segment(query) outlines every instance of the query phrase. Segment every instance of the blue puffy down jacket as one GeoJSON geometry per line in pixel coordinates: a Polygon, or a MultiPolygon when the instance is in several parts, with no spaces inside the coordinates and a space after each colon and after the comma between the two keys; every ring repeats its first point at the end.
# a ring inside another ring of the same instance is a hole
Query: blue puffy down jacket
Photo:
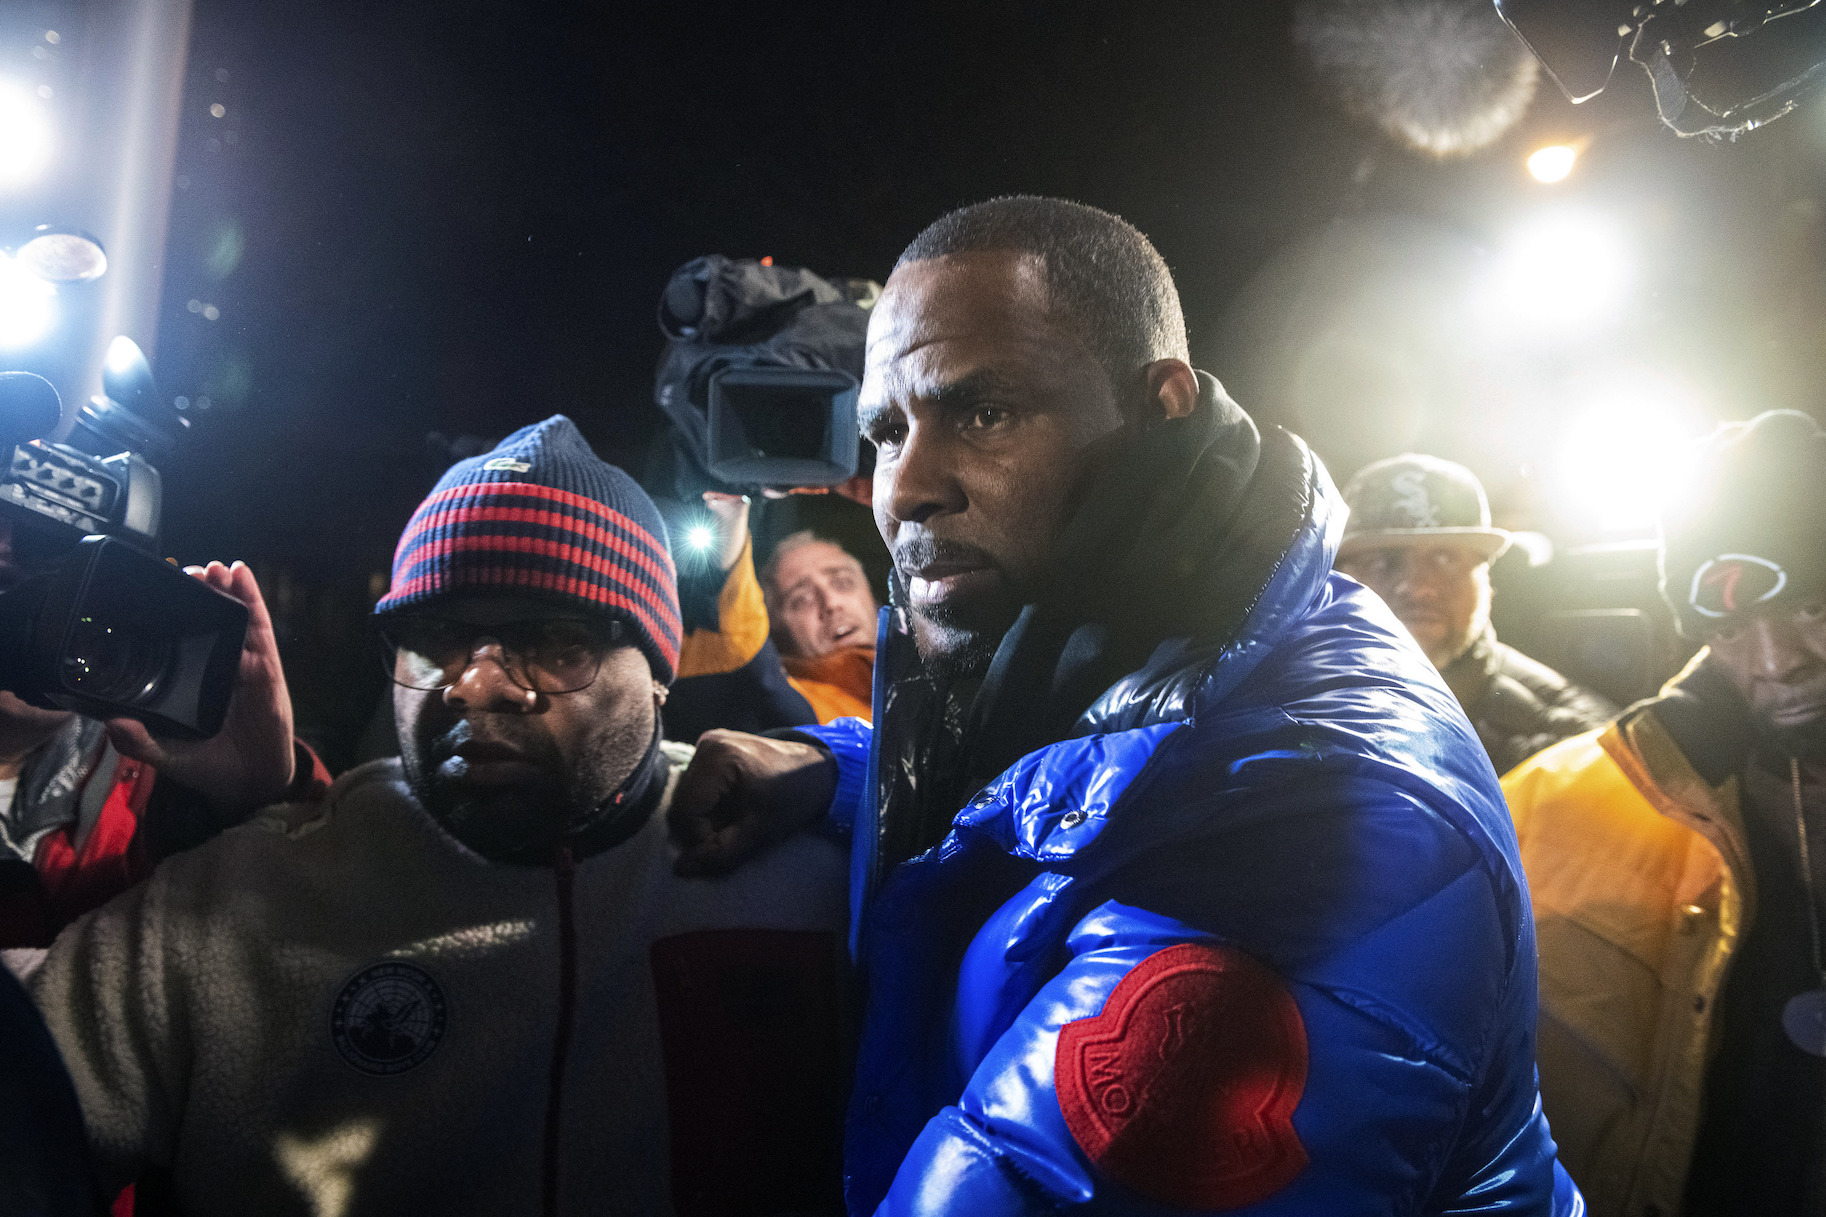
{"type": "Polygon", "coordinates": [[[1330,570],[1345,512],[1323,469],[1296,438],[1264,435],[1263,464],[1292,471],[1298,515],[1238,629],[1215,655],[1154,654],[1151,678],[1106,693],[1069,737],[1024,755],[961,807],[939,845],[882,865],[877,821],[897,720],[889,673],[912,644],[899,611],[882,610],[874,731],[856,719],[809,729],[839,762],[833,821],[853,825],[853,949],[868,992],[846,1140],[846,1194],[852,1214],[941,1214],[1246,1212],[1252,1214],[1578,1214],[1583,1208],[1541,1116],[1534,1064],[1536,950],[1523,872],[1497,780],[1473,732],[1437,674],[1376,596],[1330,570]]]}

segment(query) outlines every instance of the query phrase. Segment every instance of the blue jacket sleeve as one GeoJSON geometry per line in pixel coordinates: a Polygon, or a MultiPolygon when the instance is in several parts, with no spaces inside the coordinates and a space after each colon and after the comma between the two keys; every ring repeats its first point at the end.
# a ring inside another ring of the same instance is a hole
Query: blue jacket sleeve
{"type": "Polygon", "coordinates": [[[837,787],[827,814],[830,826],[846,838],[857,820],[861,799],[866,795],[866,780],[873,729],[867,721],[857,718],[839,718],[826,725],[796,728],[796,733],[815,739],[829,749],[838,767],[837,787]]]}
{"type": "Polygon", "coordinates": [[[1284,970],[1250,956],[1262,998],[1215,996],[1201,1021],[1186,994],[1126,992],[1131,977],[1155,984],[1170,956],[1229,958],[1250,954],[1205,925],[1228,923],[1219,906],[1192,922],[1109,900],[1078,921],[1068,938],[1069,958],[977,1059],[959,1098],[929,1121],[904,1160],[876,1217],[1083,1212],[1155,1217],[1207,1210],[1275,1217],[1334,1212],[1405,1214],[1464,1211],[1561,1217],[1577,1212],[1577,1193],[1558,1166],[1532,1089],[1507,1076],[1532,1077],[1532,1057],[1478,1062],[1462,1051],[1512,1019],[1491,962],[1506,955],[1488,875],[1473,865],[1437,884],[1412,909],[1343,943],[1333,943],[1284,970]],[[1470,1111],[1508,1100],[1511,1091],[1519,1108],[1488,1122],[1508,1130],[1497,1145],[1469,1147],[1477,1162],[1466,1170],[1463,1131],[1470,1111]],[[1297,1038],[1263,1036],[1265,1011],[1248,1007],[1277,1001],[1296,1012],[1297,1038]],[[1216,1057],[1183,1056],[1182,1043],[1221,1041],[1228,1026],[1252,1028],[1242,1042],[1215,1048],[1216,1057]],[[1176,1152],[1173,1142],[1189,1130],[1204,1145],[1241,1146],[1233,1155],[1176,1152]],[[1462,1172],[1484,1182],[1473,1194],[1438,1204],[1462,1172]],[[1164,1094],[1167,1118],[1150,1122],[1138,1115],[1164,1094]],[[1173,1097],[1177,1078],[1221,1082],[1173,1097]],[[1226,1091],[1256,1094],[1254,1105],[1219,1102],[1226,1091]],[[1291,1107],[1282,1124],[1253,1116],[1278,1107],[1291,1107]],[[1202,1156],[1221,1160],[1211,1170],[1197,1167],[1202,1156]],[[1454,988],[1483,991],[1470,1000],[1454,988]]]}

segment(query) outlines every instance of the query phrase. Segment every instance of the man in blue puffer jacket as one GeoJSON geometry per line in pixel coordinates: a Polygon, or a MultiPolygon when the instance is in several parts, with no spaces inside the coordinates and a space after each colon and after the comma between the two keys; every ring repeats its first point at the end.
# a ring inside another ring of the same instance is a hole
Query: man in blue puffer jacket
{"type": "Polygon", "coordinates": [[[683,870],[712,872],[819,813],[852,834],[852,949],[867,995],[846,1143],[846,1193],[852,1214],[1171,1213],[1576,1214],[1581,1206],[1540,1113],[1534,1069],[1535,948],[1523,873],[1494,773],[1451,694],[1380,600],[1331,569],[1345,511],[1323,467],[1296,436],[1258,429],[1210,377],[1191,370],[1176,289],[1157,251],[1123,220],[1078,204],[1019,196],[946,215],[903,253],[872,318],[859,414],[878,452],[873,506],[896,571],[879,634],[872,729],[852,718],[777,739],[711,732],[672,804],[683,870]]]}

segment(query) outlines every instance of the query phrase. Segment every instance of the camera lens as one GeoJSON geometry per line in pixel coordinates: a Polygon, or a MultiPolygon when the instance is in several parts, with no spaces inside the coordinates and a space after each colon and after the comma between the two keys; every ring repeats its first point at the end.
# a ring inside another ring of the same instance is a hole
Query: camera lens
{"type": "Polygon", "coordinates": [[[155,638],[90,616],[82,616],[71,629],[61,665],[66,687],[90,697],[122,703],[137,703],[156,692],[169,661],[171,646],[168,639],[155,638]]]}

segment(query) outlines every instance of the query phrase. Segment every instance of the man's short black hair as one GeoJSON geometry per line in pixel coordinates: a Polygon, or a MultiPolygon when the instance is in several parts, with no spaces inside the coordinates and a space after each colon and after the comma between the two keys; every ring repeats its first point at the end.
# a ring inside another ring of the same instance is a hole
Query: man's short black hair
{"type": "Polygon", "coordinates": [[[954,210],[929,225],[904,251],[895,266],[966,252],[1004,251],[1040,258],[1053,307],[1075,324],[1115,385],[1125,385],[1141,366],[1162,358],[1190,359],[1186,328],[1176,287],[1163,257],[1140,231],[1118,216],[1081,203],[1042,196],[1018,195],[999,197],[954,210]]]}

